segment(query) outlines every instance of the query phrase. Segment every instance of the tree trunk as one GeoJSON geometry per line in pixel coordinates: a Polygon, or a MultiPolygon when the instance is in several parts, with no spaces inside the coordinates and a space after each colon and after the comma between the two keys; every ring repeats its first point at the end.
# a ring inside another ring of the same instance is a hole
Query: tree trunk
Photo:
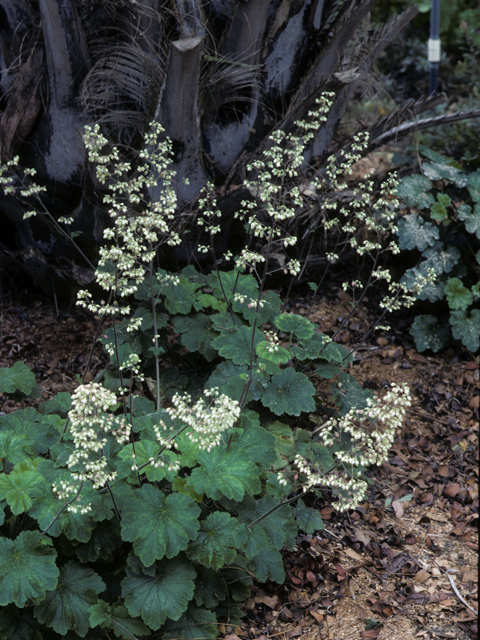
{"type": "MultiPolygon", "coordinates": [[[[5,16],[0,29],[0,155],[3,163],[19,155],[19,178],[28,181],[21,168],[35,168],[37,180],[45,189],[37,217],[23,220],[23,212],[39,204],[33,198],[0,194],[0,222],[7,232],[0,239],[0,250],[27,270],[49,294],[70,295],[68,289],[86,278],[81,269],[93,269],[108,215],[101,201],[105,188],[98,183],[86,157],[82,136],[84,125],[99,122],[105,135],[134,162],[149,123],[156,118],[173,142],[179,212],[193,210],[196,198],[207,181],[213,181],[227,194],[218,201],[228,230],[241,198],[231,197],[232,188],[241,186],[247,160],[260,150],[275,127],[292,132],[298,119],[304,118],[322,92],[334,87],[337,93],[329,119],[307,154],[306,161],[321,160],[332,147],[332,136],[354,92],[358,92],[375,58],[416,12],[411,8],[386,27],[373,33],[366,51],[353,40],[376,0],[191,0],[94,3],[88,0],[0,0],[0,15],[5,16]],[[52,221],[71,215],[81,254],[52,221]],[[28,266],[41,261],[41,270],[28,266]]],[[[392,126],[387,118],[385,128],[375,128],[376,137],[392,126]]]]}

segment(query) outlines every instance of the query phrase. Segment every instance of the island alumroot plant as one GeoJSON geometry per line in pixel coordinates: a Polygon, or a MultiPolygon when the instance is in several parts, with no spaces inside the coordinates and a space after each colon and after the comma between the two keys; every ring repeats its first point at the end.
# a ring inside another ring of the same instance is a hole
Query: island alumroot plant
{"type": "Polygon", "coordinates": [[[422,163],[422,172],[407,176],[399,183],[398,194],[408,209],[398,222],[399,249],[417,252],[420,257],[418,264],[406,271],[403,281],[406,286],[411,286],[419,277],[424,279],[429,271],[432,275],[427,285],[417,294],[417,298],[437,305],[436,313],[417,314],[410,330],[419,351],[430,349],[436,352],[446,347],[454,337],[467,349],[474,353],[480,348],[479,334],[480,314],[478,303],[480,296],[480,170],[468,172],[455,162],[421,145],[419,150],[424,159],[422,163]]]}
{"type": "MultiPolygon", "coordinates": [[[[349,509],[362,499],[367,489],[364,467],[383,462],[410,401],[408,389],[394,385],[380,398],[362,389],[344,367],[354,356],[305,317],[282,312],[282,300],[266,287],[273,245],[291,246],[296,240],[285,231],[302,198],[294,180],[299,172],[304,148],[328,109],[327,96],[297,136],[273,135],[270,148],[250,167],[249,187],[256,201],[245,202],[240,213],[252,240],[238,256],[223,256],[222,265],[231,260],[231,268],[202,273],[190,266],[174,274],[154,266],[159,245],[181,240],[171,230],[175,201],[167,142],[158,144],[159,129],[151,129],[139,171],[133,172],[95,127],[87,130],[85,140],[99,179],[110,186],[111,224],[97,269],[97,282],[108,294],[103,302],[84,291],[79,302],[112,323],[101,338],[113,364],[90,384],[81,384],[72,396],[65,392],[43,404],[0,417],[0,516],[0,636],[11,638],[112,638],[215,639],[218,621],[238,622],[253,579],[285,581],[281,550],[293,548],[298,530],[311,533],[323,527],[319,512],[312,507],[311,497],[325,491],[338,509],[349,509]],[[325,401],[318,391],[320,381],[331,379],[329,398],[325,401]],[[154,202],[145,195],[161,182],[163,198],[154,202]]],[[[353,212],[380,240],[358,248],[373,257],[385,248],[384,235],[393,229],[394,215],[383,195],[378,202],[358,196],[353,212]]],[[[0,393],[28,397],[38,392],[33,374],[22,363],[0,371],[0,393]]],[[[199,206],[199,219],[211,244],[198,248],[209,252],[214,245],[218,218],[212,191],[205,191],[199,206]]],[[[321,189],[334,189],[363,146],[359,138],[356,152],[338,165],[333,161],[321,189]]],[[[294,275],[301,267],[287,256],[280,268],[294,275]]],[[[396,288],[389,303],[395,306],[407,292],[396,288]]],[[[376,266],[371,281],[388,276],[376,266]]]]}

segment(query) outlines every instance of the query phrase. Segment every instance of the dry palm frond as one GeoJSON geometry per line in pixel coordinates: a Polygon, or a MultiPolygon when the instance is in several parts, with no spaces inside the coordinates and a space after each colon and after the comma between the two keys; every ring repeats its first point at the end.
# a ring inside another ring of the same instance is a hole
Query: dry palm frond
{"type": "Polygon", "coordinates": [[[155,112],[163,80],[163,68],[136,44],[119,44],[104,48],[104,54],[96,63],[86,77],[82,86],[80,98],[84,110],[94,121],[105,125],[111,140],[118,143],[135,146],[138,137],[143,135],[155,112]]]}

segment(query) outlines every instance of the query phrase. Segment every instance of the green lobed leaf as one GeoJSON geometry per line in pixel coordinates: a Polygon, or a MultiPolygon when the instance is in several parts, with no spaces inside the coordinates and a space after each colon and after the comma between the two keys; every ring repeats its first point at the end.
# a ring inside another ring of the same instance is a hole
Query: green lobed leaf
{"type": "MultiPolygon", "coordinates": [[[[420,265],[407,270],[401,280],[401,283],[405,285],[409,291],[414,290],[416,285],[421,277],[421,283],[429,276],[427,270],[429,266],[429,260],[424,260],[420,265]]],[[[442,280],[437,279],[432,282],[428,282],[416,296],[418,298],[422,300],[429,300],[430,302],[434,302],[444,298],[444,284],[442,280]]]]}
{"type": "Polygon", "coordinates": [[[34,450],[33,453],[46,453],[54,444],[60,440],[60,434],[63,429],[65,422],[61,417],[52,415],[44,416],[31,407],[24,408],[26,409],[16,411],[10,414],[0,417],[0,428],[2,431],[7,430],[20,436],[25,436],[34,450]]]}
{"type": "Polygon", "coordinates": [[[94,570],[73,561],[69,561],[61,568],[57,586],[53,591],[49,591],[41,603],[36,606],[34,611],[38,620],[62,635],[66,634],[68,630],[74,630],[79,637],[84,637],[90,628],[89,619],[89,606],[96,604],[98,599],[98,594],[105,590],[106,586],[94,570]]]}
{"type": "Polygon", "coordinates": [[[187,482],[187,486],[194,488],[196,492],[206,495],[215,500],[219,500],[224,496],[241,502],[245,494],[253,495],[259,492],[261,487],[259,477],[258,467],[254,461],[246,457],[238,446],[228,449],[224,446],[218,446],[210,451],[200,451],[197,458],[200,466],[193,470],[187,482]]]}
{"type": "MultiPolygon", "coordinates": [[[[35,453],[32,442],[30,437],[23,435],[18,435],[11,431],[0,431],[0,458],[7,460],[12,464],[15,464],[31,456],[35,453]]],[[[0,428],[5,428],[5,422],[0,419],[0,428]]]]}
{"type": "Polygon", "coordinates": [[[235,293],[244,296],[250,300],[256,300],[258,295],[258,284],[255,278],[250,274],[243,274],[236,270],[218,273],[213,271],[207,278],[208,284],[213,290],[213,294],[220,300],[224,300],[224,293],[228,301],[232,303],[235,293]]]}
{"type": "Polygon", "coordinates": [[[429,247],[434,245],[435,241],[439,238],[439,230],[434,224],[427,222],[420,216],[416,214],[410,214],[401,217],[397,223],[399,242],[399,248],[411,250],[416,249],[423,251],[429,247]]]}
{"type": "Polygon", "coordinates": [[[10,395],[14,394],[18,392],[28,397],[40,397],[41,393],[36,383],[35,376],[28,366],[22,362],[18,361],[10,368],[0,368],[0,393],[4,393],[10,395]]]}
{"type": "Polygon", "coordinates": [[[315,410],[315,402],[313,397],[315,394],[315,388],[308,378],[303,374],[295,371],[292,367],[288,367],[277,374],[273,376],[265,392],[261,398],[262,404],[277,415],[281,415],[285,414],[298,416],[303,412],[311,412],[315,410]]]}
{"type": "Polygon", "coordinates": [[[414,339],[417,351],[421,352],[430,349],[435,352],[442,350],[447,346],[450,340],[450,331],[448,327],[440,324],[437,317],[429,314],[416,316],[414,321],[410,329],[410,333],[414,339]]]}
{"type": "Polygon", "coordinates": [[[61,392],[49,400],[45,402],[40,403],[39,407],[39,411],[44,415],[53,414],[58,414],[65,418],[66,418],[68,413],[71,409],[71,394],[68,392],[61,392]]]}
{"type": "Polygon", "coordinates": [[[256,300],[257,296],[255,296],[255,301],[253,304],[248,297],[244,302],[236,301],[233,304],[234,311],[241,312],[244,318],[252,325],[256,319],[258,325],[270,322],[279,314],[282,304],[281,298],[274,291],[267,291],[262,294],[260,305],[257,311],[256,300]]]}
{"type": "Polygon", "coordinates": [[[480,203],[480,171],[477,169],[476,173],[472,173],[468,176],[467,183],[467,187],[469,192],[472,199],[475,203],[480,203]]]}
{"type": "Polygon", "coordinates": [[[275,350],[271,351],[270,350],[272,343],[268,341],[263,340],[257,344],[256,351],[257,356],[261,357],[261,361],[267,361],[272,362],[276,364],[283,364],[288,362],[291,358],[290,354],[288,350],[282,347],[276,346],[275,350]]]}
{"type": "Polygon", "coordinates": [[[0,638],[11,640],[44,640],[45,636],[41,632],[38,624],[34,617],[31,608],[26,608],[20,609],[13,605],[9,605],[0,609],[0,638]]]}
{"type": "Polygon", "coordinates": [[[238,528],[237,539],[238,548],[244,553],[248,561],[258,555],[263,550],[268,548],[270,544],[265,528],[256,526],[249,529],[244,523],[238,528]]]}
{"type": "Polygon", "coordinates": [[[480,348],[480,335],[479,331],[480,323],[480,309],[473,309],[470,314],[468,311],[460,310],[452,311],[450,318],[450,323],[452,326],[452,332],[454,337],[460,340],[465,347],[474,353],[480,348]]]}
{"type": "Polygon", "coordinates": [[[238,524],[235,518],[232,518],[229,513],[215,511],[200,523],[200,529],[196,539],[190,543],[187,549],[187,556],[205,566],[214,569],[219,569],[226,564],[231,564],[237,554],[235,542],[238,529],[238,524]]]}
{"type": "Polygon", "coordinates": [[[429,268],[433,268],[436,274],[440,275],[444,273],[448,273],[461,262],[461,255],[459,250],[455,246],[447,245],[444,249],[444,244],[439,247],[433,247],[426,250],[423,255],[428,259],[423,264],[425,270],[429,268]]]}
{"type": "Polygon", "coordinates": [[[214,613],[203,608],[199,608],[195,604],[191,603],[186,611],[177,622],[167,621],[164,634],[162,636],[162,640],[215,640],[218,634],[217,621],[216,617],[214,613]]]}
{"type": "Polygon", "coordinates": [[[252,531],[256,527],[265,530],[269,543],[277,549],[281,549],[286,545],[289,549],[293,548],[298,529],[292,514],[292,509],[290,505],[286,505],[278,506],[278,501],[271,495],[265,494],[262,498],[255,500],[247,496],[238,508],[238,517],[241,522],[248,526],[259,520],[259,522],[251,527],[252,531]]]}
{"type": "Polygon", "coordinates": [[[302,316],[293,313],[289,314],[284,313],[277,316],[274,320],[274,322],[277,328],[285,333],[294,335],[298,340],[307,340],[314,335],[315,325],[306,318],[302,316]]]}
{"type": "Polygon", "coordinates": [[[466,232],[477,235],[475,236],[480,239],[480,204],[476,203],[472,213],[472,208],[468,205],[464,204],[460,204],[457,209],[457,215],[460,220],[464,221],[466,232]]]}
{"type": "Polygon", "coordinates": [[[315,363],[315,373],[326,379],[330,379],[334,377],[340,373],[340,369],[339,367],[324,360],[320,360],[315,363]]]}
{"type": "Polygon", "coordinates": [[[342,373],[339,377],[338,382],[332,386],[332,389],[336,404],[341,414],[344,415],[353,408],[360,409],[365,409],[368,405],[368,400],[374,400],[374,394],[369,390],[365,390],[361,387],[353,376],[349,374],[342,373]]]}
{"type": "Polygon", "coordinates": [[[100,558],[104,561],[112,561],[115,555],[122,546],[122,541],[120,533],[120,525],[118,519],[114,518],[100,522],[96,525],[88,542],[78,544],[75,548],[75,553],[77,557],[82,563],[95,562],[100,558]]]}
{"type": "MultiPolygon", "coordinates": [[[[151,464],[151,459],[157,460],[157,455],[161,448],[158,443],[143,437],[142,439],[134,444],[125,445],[119,453],[120,460],[117,464],[117,472],[119,478],[127,478],[136,485],[138,482],[138,477],[136,471],[132,470],[132,466],[135,462],[138,467],[143,467],[139,474],[145,474],[147,478],[150,482],[160,481],[166,478],[170,481],[175,477],[176,472],[167,470],[169,463],[175,461],[177,457],[174,452],[166,450],[162,453],[161,459],[166,465],[157,467],[151,464]],[[135,459],[132,457],[135,449],[135,459]]],[[[170,431],[169,435],[173,435],[170,431]]]]}
{"type": "Polygon", "coordinates": [[[127,566],[127,575],[122,581],[121,586],[126,608],[132,617],[141,617],[147,626],[154,630],[158,630],[167,619],[178,620],[186,610],[194,594],[194,580],[196,576],[195,570],[191,564],[185,560],[178,558],[154,563],[154,571],[150,576],[144,573],[136,574],[127,566]]]}
{"type": "Polygon", "coordinates": [[[422,175],[415,174],[413,175],[404,177],[399,183],[397,187],[397,194],[405,203],[408,207],[416,207],[420,209],[425,209],[430,208],[434,201],[430,191],[432,187],[432,182],[422,175]]]}
{"type": "Polygon", "coordinates": [[[285,573],[283,563],[283,559],[281,553],[275,549],[271,547],[263,550],[260,553],[250,560],[249,565],[257,579],[263,582],[271,580],[280,584],[285,583],[285,573]]]}
{"type": "Polygon", "coordinates": [[[252,345],[255,352],[257,345],[263,340],[263,333],[256,329],[253,336],[254,327],[248,327],[244,325],[233,331],[225,331],[212,341],[212,345],[219,353],[223,357],[233,361],[237,365],[250,364],[250,352],[252,345]],[[252,344],[252,335],[253,337],[253,345],[252,344]]]}
{"type": "Polygon", "coordinates": [[[433,181],[444,180],[452,183],[461,188],[467,184],[467,176],[460,170],[456,167],[446,163],[439,163],[432,162],[428,163],[423,163],[422,170],[426,177],[433,181]]]}
{"type": "Polygon", "coordinates": [[[451,204],[451,198],[446,194],[438,193],[436,202],[432,205],[430,213],[431,213],[431,218],[435,220],[442,221],[448,218],[448,208],[451,204]]]}
{"type": "Polygon", "coordinates": [[[100,599],[97,604],[90,606],[89,610],[90,616],[90,625],[93,629],[98,626],[105,628],[113,629],[116,636],[122,638],[132,638],[132,640],[138,635],[150,637],[151,633],[147,626],[138,618],[134,619],[130,617],[126,608],[122,605],[111,605],[100,599]]]}
{"type": "Polygon", "coordinates": [[[36,603],[44,599],[47,591],[55,589],[60,572],[55,563],[57,554],[50,538],[41,535],[39,531],[22,531],[14,541],[6,538],[0,538],[0,607],[13,603],[18,607],[24,607],[31,602],[36,603]]]}
{"type": "Polygon", "coordinates": [[[465,287],[459,278],[449,278],[446,283],[444,290],[450,309],[458,309],[465,310],[473,301],[473,295],[471,291],[465,287]]]}
{"type": "Polygon", "coordinates": [[[211,346],[212,341],[217,335],[211,328],[211,322],[208,316],[203,313],[196,313],[188,316],[178,316],[174,318],[174,326],[176,331],[181,334],[181,343],[191,352],[199,351],[209,362],[217,355],[217,350],[211,346]]]}
{"type": "Polygon", "coordinates": [[[221,573],[200,565],[197,569],[197,575],[195,583],[195,589],[194,596],[195,602],[198,607],[204,606],[208,609],[214,609],[222,601],[226,599],[227,595],[227,590],[225,580],[221,573]]]}
{"type": "Polygon", "coordinates": [[[320,512],[317,510],[306,506],[303,500],[299,498],[297,505],[294,509],[294,514],[299,528],[308,534],[312,534],[316,531],[323,530],[324,526],[320,512]]]}
{"type": "MultiPolygon", "coordinates": [[[[220,388],[222,392],[232,399],[239,401],[245,388],[246,383],[248,376],[248,365],[236,365],[231,361],[224,361],[219,364],[208,380],[206,386],[209,388],[220,388]]],[[[262,372],[256,374],[251,383],[247,397],[247,402],[252,399],[257,400],[260,398],[269,379],[268,373],[262,372]]]]}
{"type": "Polygon", "coordinates": [[[200,509],[193,499],[184,494],[176,493],[165,496],[162,491],[151,485],[145,485],[134,491],[135,499],[132,503],[125,506],[122,511],[122,540],[134,542],[134,550],[147,568],[165,556],[172,558],[187,547],[188,543],[196,537],[200,525],[198,519],[200,509]]]}
{"type": "Polygon", "coordinates": [[[35,471],[26,469],[20,469],[18,464],[13,471],[8,475],[4,473],[0,474],[0,500],[6,500],[12,512],[12,514],[16,516],[29,510],[33,503],[33,497],[38,491],[38,486],[46,482],[41,474],[35,471]]]}

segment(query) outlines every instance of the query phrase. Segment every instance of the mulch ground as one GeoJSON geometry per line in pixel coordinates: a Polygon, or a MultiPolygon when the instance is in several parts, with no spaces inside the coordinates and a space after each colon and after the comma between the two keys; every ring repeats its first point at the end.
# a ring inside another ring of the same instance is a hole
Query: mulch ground
{"type": "MultiPolygon", "coordinates": [[[[244,609],[246,615],[241,626],[220,625],[219,636],[232,640],[302,637],[306,640],[351,640],[375,638],[393,640],[452,638],[477,638],[478,584],[478,490],[479,360],[460,348],[438,355],[417,353],[404,329],[377,336],[371,344],[359,350],[350,371],[364,387],[380,391],[390,382],[408,382],[415,402],[393,446],[388,463],[370,472],[372,483],[367,500],[349,513],[337,513],[326,499],[316,502],[326,526],[315,535],[299,536],[295,550],[284,554],[286,584],[256,584],[244,609]]],[[[23,304],[4,301],[0,311],[0,367],[11,366],[20,359],[33,369],[45,401],[61,391],[73,391],[78,385],[88,359],[96,327],[95,318],[83,312],[56,312],[54,305],[41,301],[23,304]]],[[[336,327],[350,308],[347,294],[339,294],[337,300],[315,302],[310,317],[326,332],[336,327]]],[[[368,309],[360,309],[337,339],[347,346],[353,345],[369,319],[368,309]]],[[[107,363],[100,347],[94,348],[89,371],[94,377],[107,363]]],[[[297,300],[295,311],[306,315],[307,304],[297,300]]],[[[6,400],[0,410],[10,413],[16,406],[6,400]]]]}

